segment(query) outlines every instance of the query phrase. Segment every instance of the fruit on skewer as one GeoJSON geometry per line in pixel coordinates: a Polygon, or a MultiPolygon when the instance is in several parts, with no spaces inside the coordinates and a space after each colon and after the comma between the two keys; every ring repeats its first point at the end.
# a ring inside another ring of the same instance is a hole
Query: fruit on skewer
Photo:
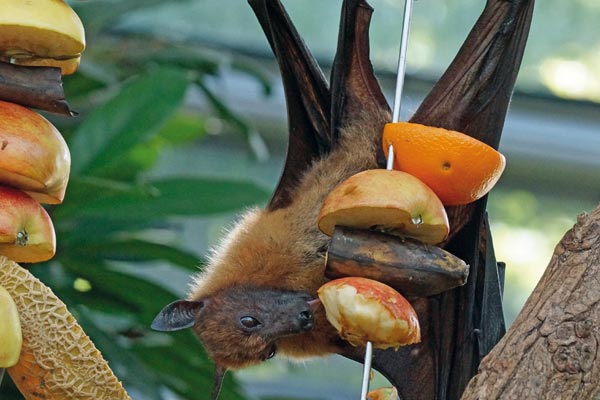
{"type": "Polygon", "coordinates": [[[69,150],[65,141],[61,134],[50,122],[40,115],[22,106],[16,104],[0,101],[0,166],[0,183],[21,189],[41,203],[57,204],[63,201],[69,177],[71,160],[69,150]]]}
{"type": "Polygon", "coordinates": [[[505,159],[503,155],[486,144],[465,134],[455,131],[406,122],[396,122],[385,125],[383,135],[383,148],[386,155],[391,144],[394,148],[394,169],[406,172],[420,179],[436,193],[444,205],[457,205],[466,204],[477,200],[489,192],[498,181],[505,167],[505,159]]]}
{"type": "Polygon", "coordinates": [[[32,263],[46,261],[54,256],[56,248],[56,240],[53,224],[46,210],[35,200],[24,192],[0,184],[0,254],[5,256],[16,262],[32,263]]]}
{"type": "Polygon", "coordinates": [[[326,311],[326,316],[328,320],[336,329],[342,338],[355,346],[363,346],[369,341],[377,348],[385,349],[392,347],[397,349],[402,346],[420,342],[420,327],[416,313],[408,301],[399,293],[390,287],[377,281],[358,277],[348,277],[330,281],[319,288],[318,295],[326,311]]]}
{"type": "Polygon", "coordinates": [[[84,28],[78,16],[64,0],[2,0],[2,6],[0,10],[0,60],[22,65],[59,67],[64,75],[74,73],[79,65],[81,52],[85,49],[85,39],[84,28]]]}
{"type": "Polygon", "coordinates": [[[449,231],[448,218],[443,205],[434,192],[418,179],[404,172],[375,169],[361,172],[352,176],[340,184],[326,197],[318,217],[318,226],[325,234],[332,235],[335,225],[356,228],[371,229],[399,236],[411,237],[428,244],[436,244],[442,242],[447,236],[449,231]]]}

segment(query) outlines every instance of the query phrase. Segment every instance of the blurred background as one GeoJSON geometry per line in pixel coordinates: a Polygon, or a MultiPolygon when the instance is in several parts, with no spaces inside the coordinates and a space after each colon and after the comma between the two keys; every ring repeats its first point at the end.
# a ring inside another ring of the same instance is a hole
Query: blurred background
{"type": "MultiPolygon", "coordinates": [[[[281,173],[286,147],[286,112],[278,70],[263,35],[247,2],[240,0],[90,0],[70,2],[85,24],[88,44],[79,72],[64,79],[68,101],[81,115],[71,119],[48,115],[66,137],[72,152],[73,171],[65,203],[50,210],[57,231],[58,255],[50,262],[30,269],[63,299],[110,363],[134,399],[208,399],[213,369],[191,332],[159,333],[148,330],[152,318],[164,305],[185,295],[192,274],[200,268],[208,251],[244,207],[266,203],[281,173]]],[[[545,0],[537,3],[529,40],[500,146],[507,159],[507,171],[489,197],[489,211],[497,258],[506,263],[505,312],[507,323],[512,322],[547,265],[555,245],[581,212],[591,211],[600,201],[600,26],[600,3],[595,0],[545,0]]],[[[484,0],[422,0],[415,2],[408,56],[408,73],[403,103],[403,120],[411,114],[453,58],[483,8],[484,0]]],[[[359,396],[361,365],[336,357],[298,363],[276,358],[258,367],[228,375],[222,399],[345,399],[359,396]]],[[[332,61],[336,43],[341,0],[283,0],[284,5],[320,63],[327,70],[332,61]]],[[[397,0],[369,0],[375,11],[371,27],[371,55],[378,76],[390,99],[394,84],[404,1],[397,0]]],[[[21,399],[6,377],[0,391],[0,399],[21,399]]],[[[378,376],[372,387],[387,384],[378,376]]]]}

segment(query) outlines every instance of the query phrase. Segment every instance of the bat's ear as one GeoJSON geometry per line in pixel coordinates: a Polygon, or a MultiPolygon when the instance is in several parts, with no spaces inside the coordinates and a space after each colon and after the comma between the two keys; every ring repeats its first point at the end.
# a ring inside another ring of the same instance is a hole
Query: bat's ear
{"type": "Polygon", "coordinates": [[[211,395],[211,399],[213,400],[217,400],[219,395],[224,378],[227,371],[228,370],[224,367],[216,364],[215,368],[213,384],[211,395]]]}
{"type": "Polygon", "coordinates": [[[151,325],[151,328],[158,331],[174,331],[189,328],[195,325],[199,313],[201,312],[205,305],[206,301],[195,301],[179,300],[165,306],[154,319],[151,325]]]}

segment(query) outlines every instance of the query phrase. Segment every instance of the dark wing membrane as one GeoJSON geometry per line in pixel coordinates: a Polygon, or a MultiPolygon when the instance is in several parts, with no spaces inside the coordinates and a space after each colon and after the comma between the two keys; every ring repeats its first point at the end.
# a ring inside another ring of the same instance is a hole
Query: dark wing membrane
{"type": "MultiPolygon", "coordinates": [[[[472,204],[449,210],[450,224],[459,231],[445,248],[471,265],[467,285],[430,298],[425,305],[421,300],[415,305],[422,327],[422,343],[397,351],[378,351],[373,362],[374,367],[384,374],[399,391],[404,399],[458,399],[476,370],[484,351],[499,340],[502,330],[480,324],[501,306],[501,296],[497,289],[493,295],[484,287],[489,273],[495,274],[492,278],[497,279],[498,270],[484,266],[492,261],[490,254],[480,248],[484,240],[491,241],[491,236],[481,238],[486,202],[484,198],[472,204]]],[[[534,0],[488,0],[485,9],[452,63],[411,119],[414,122],[461,131],[495,147],[499,142],[509,102],[520,65],[530,26],[534,0]]],[[[356,354],[349,353],[350,357],[356,358],[356,354]]]]}
{"type": "Polygon", "coordinates": [[[330,150],[332,143],[330,132],[330,94],[328,85],[322,71],[299,35],[279,0],[249,0],[250,5],[263,29],[279,65],[283,82],[288,112],[289,140],[287,157],[283,173],[268,206],[269,211],[285,207],[292,201],[292,193],[302,175],[311,165],[313,161],[330,150]]]}
{"type": "Polygon", "coordinates": [[[470,34],[452,63],[412,117],[412,122],[443,127],[460,131],[478,139],[497,149],[509,103],[522,58],[528,34],[534,2],[530,0],[520,0],[510,1],[490,0],[470,34]]]}
{"type": "MultiPolygon", "coordinates": [[[[389,106],[375,77],[372,65],[369,56],[369,27],[373,10],[364,0],[348,0],[343,2],[338,41],[338,45],[331,76],[332,105],[331,118],[332,137],[337,138],[340,127],[353,124],[354,118],[359,117],[365,113],[369,115],[380,114],[384,112],[389,113],[389,106]]],[[[380,126],[382,127],[374,131],[381,132],[384,126],[380,126]]]]}

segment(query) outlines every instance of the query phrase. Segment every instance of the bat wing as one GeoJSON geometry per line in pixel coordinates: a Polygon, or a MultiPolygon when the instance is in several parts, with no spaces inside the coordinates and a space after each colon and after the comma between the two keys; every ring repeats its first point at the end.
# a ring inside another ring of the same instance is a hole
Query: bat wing
{"type": "Polygon", "coordinates": [[[254,11],[278,62],[283,83],[288,113],[289,139],[287,157],[281,178],[268,205],[269,211],[286,207],[292,200],[293,191],[301,177],[314,160],[330,151],[332,144],[330,121],[330,89],[321,69],[299,35],[279,0],[250,0],[249,3],[254,11]]]}
{"type": "MultiPolygon", "coordinates": [[[[502,336],[503,326],[489,323],[490,315],[497,314],[502,305],[501,290],[485,283],[498,278],[498,268],[492,268],[491,236],[485,234],[484,218],[486,203],[485,197],[477,202],[449,210],[450,224],[459,230],[445,248],[471,265],[467,285],[419,302],[415,306],[423,326],[423,342],[419,346],[392,352],[378,352],[373,365],[395,385],[403,397],[414,399],[458,399],[471,377],[475,374],[484,350],[489,350],[502,336]]],[[[535,0],[488,0],[485,9],[452,63],[412,117],[410,121],[462,131],[496,148],[499,143],[506,114],[527,39],[535,0]]]]}
{"type": "Polygon", "coordinates": [[[316,159],[328,153],[334,145],[342,126],[352,124],[355,117],[362,114],[389,111],[389,107],[374,74],[369,57],[369,41],[368,30],[373,9],[363,0],[350,0],[343,3],[338,44],[331,75],[331,92],[320,68],[296,30],[279,0],[249,0],[251,5],[262,27],[279,64],[287,103],[289,134],[288,152],[283,173],[268,206],[269,211],[287,206],[293,198],[293,192],[300,178],[316,159]]]}
{"type": "Polygon", "coordinates": [[[373,10],[364,0],[348,0],[343,2],[340,24],[337,50],[333,65],[331,77],[332,106],[331,113],[331,121],[332,137],[337,138],[339,129],[345,125],[352,125],[355,118],[365,114],[373,114],[385,112],[389,113],[389,106],[375,77],[372,65],[369,56],[369,29],[371,17],[373,10]]]}

